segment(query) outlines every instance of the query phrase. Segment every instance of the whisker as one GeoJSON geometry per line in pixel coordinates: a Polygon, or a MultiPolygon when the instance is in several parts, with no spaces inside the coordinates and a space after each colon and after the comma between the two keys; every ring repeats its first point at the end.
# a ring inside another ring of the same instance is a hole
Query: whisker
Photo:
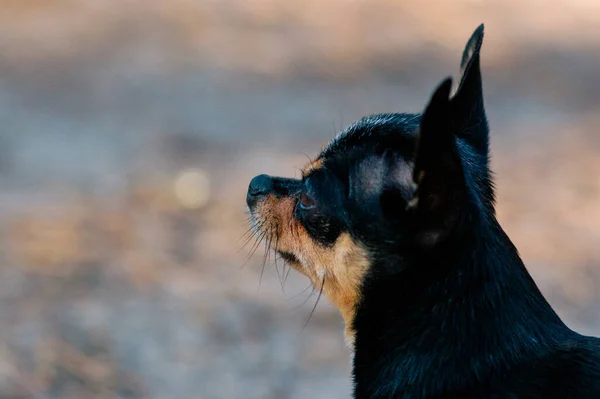
{"type": "Polygon", "coordinates": [[[261,231],[259,235],[257,237],[255,242],[252,246],[250,252],[249,257],[252,257],[255,253],[265,238],[267,233],[266,231],[261,231]]]}
{"type": "Polygon", "coordinates": [[[311,319],[318,304],[322,294],[325,282],[325,277],[323,277],[322,283],[319,292],[319,294],[311,312],[301,331],[302,333],[310,320],[311,319]]]}
{"type": "Polygon", "coordinates": [[[247,235],[252,233],[255,229],[256,225],[254,224],[252,224],[244,233],[237,241],[238,242],[244,239],[247,235]]]}
{"type": "MultiPolygon", "coordinates": [[[[297,297],[301,295],[311,288],[312,288],[312,293],[308,296],[310,297],[315,290],[315,288],[311,282],[310,284],[301,291],[289,297],[288,299],[292,299],[297,297]]],[[[303,303],[303,304],[306,303],[307,299],[305,299],[303,303]]]]}
{"type": "Polygon", "coordinates": [[[278,265],[277,261],[282,261],[282,275],[283,279],[282,284],[282,289],[285,294],[285,283],[286,283],[290,273],[292,267],[278,252],[277,253],[278,249],[277,241],[276,240],[275,253],[275,262],[276,266],[278,265]]]}
{"type": "Polygon", "coordinates": [[[252,240],[254,238],[256,238],[257,234],[261,231],[264,224],[264,222],[260,222],[255,226],[251,228],[250,234],[249,236],[238,251],[236,252],[238,253],[242,251],[252,240]]]}
{"type": "Polygon", "coordinates": [[[266,235],[266,232],[262,232],[257,238],[255,243],[251,249],[251,250],[248,256],[243,265],[243,266],[247,265],[247,264],[253,256],[259,247],[266,235]]]}
{"type": "Polygon", "coordinates": [[[282,283],[282,278],[281,274],[277,265],[277,263],[275,263],[275,269],[277,273],[278,279],[280,283],[281,286],[282,283]]]}
{"type": "Polygon", "coordinates": [[[259,278],[258,291],[260,291],[261,286],[264,273],[265,265],[264,267],[264,263],[261,267],[260,276],[259,278]]]}
{"type": "MultiPolygon", "coordinates": [[[[273,263],[279,280],[282,291],[285,295],[285,284],[289,276],[292,267],[278,254],[279,244],[279,237],[277,233],[277,226],[270,223],[268,225],[266,220],[255,221],[251,219],[251,225],[241,238],[245,241],[238,253],[245,248],[254,240],[252,244],[247,258],[242,266],[247,265],[262,243],[264,246],[264,254],[261,265],[258,287],[258,291],[260,291],[265,269],[268,264],[273,263]],[[279,270],[279,259],[283,259],[282,270],[279,270]]],[[[309,296],[300,306],[305,304],[315,292],[314,286],[313,291],[309,296]]],[[[305,292],[310,286],[310,285],[300,293],[295,296],[297,296],[305,292]]]]}
{"type": "MultiPolygon", "coordinates": [[[[277,260],[278,262],[278,256],[277,254],[279,239],[278,235],[275,235],[274,257],[274,262],[276,270],[278,271],[278,265],[277,260]]],[[[285,295],[284,283],[285,281],[280,278],[280,283],[282,291],[285,295]]],[[[283,271],[282,272],[282,276],[286,275],[285,274],[285,264],[286,266],[285,260],[282,264],[283,271]]]]}
{"type": "Polygon", "coordinates": [[[277,262],[278,260],[282,260],[282,274],[283,278],[282,285],[282,291],[285,295],[285,284],[292,268],[290,264],[283,259],[283,257],[279,255],[277,251],[278,245],[278,241],[276,241],[275,252],[275,257],[274,257],[276,269],[278,265],[277,262]]]}
{"type": "Polygon", "coordinates": [[[294,311],[298,310],[306,304],[312,297],[316,291],[316,288],[312,283],[300,293],[295,296],[298,296],[305,292],[310,288],[312,288],[312,289],[309,295],[299,304],[293,307],[291,310],[294,311]]]}
{"type": "MultiPolygon", "coordinates": [[[[289,264],[288,267],[288,268],[284,278],[284,286],[287,281],[289,275],[292,268],[289,264]]],[[[285,260],[284,263],[285,264],[286,264],[285,260]]]]}
{"type": "Polygon", "coordinates": [[[269,234],[269,238],[265,241],[265,252],[263,260],[261,265],[261,269],[259,281],[258,290],[260,290],[263,274],[264,276],[264,270],[268,261],[268,259],[270,252],[270,243],[272,239],[272,234],[269,234]]]}

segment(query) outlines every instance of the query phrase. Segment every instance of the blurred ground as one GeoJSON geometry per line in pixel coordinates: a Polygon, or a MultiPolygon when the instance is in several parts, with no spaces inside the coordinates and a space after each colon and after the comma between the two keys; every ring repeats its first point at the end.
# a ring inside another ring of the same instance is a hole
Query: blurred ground
{"type": "Polygon", "coordinates": [[[409,4],[389,0],[357,1],[240,0],[234,1],[0,0],[0,357],[0,398],[342,398],[350,394],[349,356],[343,344],[342,323],[333,309],[322,300],[306,330],[301,329],[314,303],[304,279],[292,273],[283,293],[275,267],[268,267],[260,284],[260,251],[243,267],[247,251],[238,253],[245,228],[244,199],[248,180],[258,172],[291,175],[343,125],[372,112],[419,111],[436,84],[447,74],[456,74],[463,44],[480,21],[486,23],[483,69],[499,198],[499,216],[543,291],[569,325],[589,334],[600,334],[600,140],[597,135],[600,103],[600,4],[595,1],[473,1],[422,1],[409,4]]]}

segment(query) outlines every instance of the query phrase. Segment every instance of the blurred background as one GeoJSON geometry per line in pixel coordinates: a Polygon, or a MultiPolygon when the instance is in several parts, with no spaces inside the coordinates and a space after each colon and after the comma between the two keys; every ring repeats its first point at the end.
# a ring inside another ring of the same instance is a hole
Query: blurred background
{"type": "Polygon", "coordinates": [[[478,23],[487,24],[482,60],[487,108],[492,131],[493,166],[497,174],[499,219],[521,252],[536,281],[568,325],[588,334],[600,334],[600,67],[600,2],[593,0],[486,0],[425,1],[359,0],[0,0],[0,399],[43,398],[276,398],[342,398],[350,396],[350,356],[343,342],[341,319],[327,301],[322,299],[307,327],[301,330],[316,300],[305,279],[292,272],[284,287],[282,266],[267,265],[261,278],[262,248],[245,263],[252,246],[240,251],[246,229],[245,194],[250,177],[262,173],[291,176],[341,128],[363,115],[377,112],[420,111],[434,87],[444,76],[457,73],[463,46],[478,23]]]}

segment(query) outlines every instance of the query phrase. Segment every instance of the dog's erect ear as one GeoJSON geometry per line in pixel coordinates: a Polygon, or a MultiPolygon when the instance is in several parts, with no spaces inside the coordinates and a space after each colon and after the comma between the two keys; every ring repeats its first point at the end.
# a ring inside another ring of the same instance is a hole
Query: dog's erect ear
{"type": "Polygon", "coordinates": [[[456,136],[469,144],[474,151],[462,155],[468,156],[469,168],[468,172],[482,203],[490,212],[494,213],[494,189],[489,168],[489,130],[485,112],[482,85],[482,78],[480,68],[480,54],[484,33],[484,27],[482,23],[473,33],[466,46],[462,57],[461,68],[462,74],[459,87],[451,101],[453,118],[456,136]]]}
{"type": "Polygon", "coordinates": [[[460,83],[457,91],[451,101],[452,105],[454,122],[457,136],[463,139],[471,145],[480,155],[484,155],[487,161],[489,142],[489,135],[483,100],[482,81],[480,66],[480,52],[484,35],[484,26],[482,23],[475,31],[467,43],[463,53],[461,64],[461,74],[460,83]]]}
{"type": "Polygon", "coordinates": [[[449,232],[458,218],[464,199],[466,187],[463,169],[457,147],[450,95],[452,80],[448,77],[437,88],[423,114],[421,121],[418,146],[413,173],[413,179],[417,186],[415,196],[408,206],[408,211],[412,213],[418,242],[427,245],[435,244],[449,232]]]}
{"type": "MultiPolygon", "coordinates": [[[[462,55],[461,64],[461,76],[464,77],[465,73],[470,65],[478,56],[480,52],[483,40],[484,34],[484,24],[480,24],[476,29],[471,36],[466,45],[462,55]]],[[[460,82],[462,85],[462,78],[460,82]]]]}

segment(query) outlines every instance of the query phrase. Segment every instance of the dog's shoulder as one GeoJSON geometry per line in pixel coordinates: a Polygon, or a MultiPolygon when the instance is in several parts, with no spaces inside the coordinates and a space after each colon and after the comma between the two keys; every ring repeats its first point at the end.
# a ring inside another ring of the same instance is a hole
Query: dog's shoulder
{"type": "Polygon", "coordinates": [[[551,358],[551,373],[549,377],[554,381],[564,380],[564,386],[572,389],[571,394],[567,397],[589,397],[600,398],[600,338],[588,337],[578,335],[575,339],[565,342],[557,350],[553,361],[551,358]]]}
{"type": "Polygon", "coordinates": [[[507,394],[517,395],[514,397],[575,398],[600,398],[600,339],[578,335],[574,333],[570,338],[558,343],[555,348],[544,355],[536,358],[526,359],[521,363],[521,367],[515,368],[507,380],[513,382],[505,386],[507,394]]]}

